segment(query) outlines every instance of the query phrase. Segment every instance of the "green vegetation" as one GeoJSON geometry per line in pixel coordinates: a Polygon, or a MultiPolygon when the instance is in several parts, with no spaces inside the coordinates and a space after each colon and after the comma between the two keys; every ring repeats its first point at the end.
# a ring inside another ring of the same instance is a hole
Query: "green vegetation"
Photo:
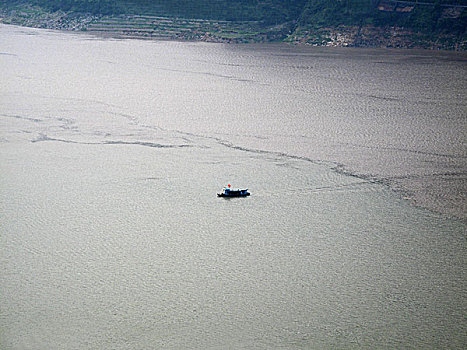
{"type": "MultiPolygon", "coordinates": [[[[237,21],[254,21],[258,20],[268,24],[277,24],[296,19],[299,15],[304,5],[306,0],[49,0],[48,0],[32,0],[28,2],[51,11],[71,11],[104,15],[133,14],[142,14],[191,18],[237,21]]],[[[23,0],[12,0],[9,2],[26,2],[23,0]]]]}
{"type": "Polygon", "coordinates": [[[467,46],[467,0],[279,0],[0,0],[0,12],[4,14],[2,22],[34,26],[49,26],[53,18],[60,18],[59,25],[52,28],[63,29],[114,32],[134,35],[157,36],[161,34],[167,37],[209,39],[215,39],[245,42],[254,41],[286,40],[292,42],[300,42],[315,45],[328,45],[333,39],[335,44],[342,44],[342,37],[353,38],[347,45],[411,47],[409,42],[412,38],[418,42],[423,36],[423,47],[430,47],[429,42],[447,43],[439,47],[463,49],[467,46]],[[384,44],[390,39],[389,30],[392,34],[399,32],[404,42],[384,44]],[[64,16],[77,22],[64,28],[64,16]],[[168,22],[165,27],[158,18],[165,18],[168,22]],[[371,36],[376,33],[380,36],[372,43],[371,36]],[[336,31],[343,31],[338,40],[336,31]],[[180,19],[187,19],[192,22],[183,23],[180,19]]]}
{"type": "Polygon", "coordinates": [[[467,0],[442,0],[402,1],[352,0],[308,0],[302,12],[299,20],[300,26],[307,27],[315,27],[345,25],[373,25],[382,27],[387,26],[396,26],[429,33],[444,32],[451,32],[459,35],[465,33],[467,29],[467,8],[459,8],[456,10],[460,12],[460,17],[450,17],[446,15],[447,7],[444,5],[462,5],[467,6],[467,0]],[[387,9],[394,9],[391,11],[384,11],[377,8],[383,3],[387,3],[387,9]]]}
{"type": "Polygon", "coordinates": [[[2,0],[2,2],[11,4],[30,3],[51,12],[59,11],[85,13],[97,15],[143,14],[157,16],[179,17],[197,19],[236,21],[259,21],[267,25],[278,24],[291,21],[297,21],[301,27],[314,27],[346,25],[398,26],[431,33],[448,31],[463,34],[467,28],[467,11],[465,7],[458,16],[452,16],[446,15],[446,5],[462,5],[467,6],[467,0],[413,0],[414,7],[408,11],[383,11],[377,8],[382,3],[402,9],[411,7],[411,1],[349,0],[168,0],[28,0],[2,0]]]}

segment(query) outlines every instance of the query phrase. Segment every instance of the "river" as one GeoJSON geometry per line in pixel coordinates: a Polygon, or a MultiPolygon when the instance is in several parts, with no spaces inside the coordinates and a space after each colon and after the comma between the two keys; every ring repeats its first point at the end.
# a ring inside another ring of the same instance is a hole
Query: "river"
{"type": "Polygon", "coordinates": [[[0,177],[0,349],[285,349],[466,348],[466,176],[467,56],[462,53],[404,50],[296,47],[278,44],[245,45],[116,39],[0,25],[0,177]],[[227,200],[216,196],[225,184],[249,188],[252,196],[227,200]]]}

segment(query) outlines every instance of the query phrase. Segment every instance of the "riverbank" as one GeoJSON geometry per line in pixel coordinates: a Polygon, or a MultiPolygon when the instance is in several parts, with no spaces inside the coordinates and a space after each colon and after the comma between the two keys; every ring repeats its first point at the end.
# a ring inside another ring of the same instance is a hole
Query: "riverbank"
{"type": "Polygon", "coordinates": [[[457,36],[450,34],[441,34],[436,37],[421,32],[417,32],[396,26],[378,27],[372,25],[356,26],[347,26],[342,25],[338,26],[309,29],[298,29],[293,33],[287,37],[285,41],[297,44],[302,44],[316,46],[349,47],[382,48],[425,49],[436,50],[448,50],[463,51],[467,50],[467,40],[461,40],[457,36]]]}
{"type": "Polygon", "coordinates": [[[369,25],[352,26],[348,25],[308,28],[302,28],[292,21],[271,26],[265,25],[258,21],[229,21],[177,18],[149,15],[117,15],[111,16],[95,15],[61,11],[49,12],[37,6],[24,5],[11,8],[6,7],[0,8],[0,23],[39,28],[70,31],[84,31],[90,34],[109,37],[178,40],[231,43],[284,42],[299,45],[342,47],[389,48],[404,48],[467,51],[467,40],[451,34],[442,34],[435,36],[394,26],[380,27],[369,25]]]}
{"type": "Polygon", "coordinates": [[[292,23],[284,23],[272,26],[266,26],[257,21],[227,21],[178,18],[149,15],[121,15],[109,16],[84,14],[60,11],[48,12],[36,6],[25,5],[18,9],[0,9],[0,23],[37,28],[71,31],[81,31],[91,34],[108,37],[177,40],[231,43],[244,43],[281,41],[293,30],[292,23]]]}

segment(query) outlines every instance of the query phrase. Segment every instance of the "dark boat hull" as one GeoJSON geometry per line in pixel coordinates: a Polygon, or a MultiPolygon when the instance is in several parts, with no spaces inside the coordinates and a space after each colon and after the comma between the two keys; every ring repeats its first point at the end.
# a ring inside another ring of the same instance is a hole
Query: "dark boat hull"
{"type": "Polygon", "coordinates": [[[248,192],[244,193],[231,193],[227,194],[223,193],[218,193],[217,196],[220,197],[228,198],[235,197],[245,197],[250,196],[250,193],[248,192]]]}
{"type": "Polygon", "coordinates": [[[230,198],[233,197],[247,197],[251,194],[245,190],[242,191],[232,191],[220,193],[217,194],[218,197],[230,198]]]}

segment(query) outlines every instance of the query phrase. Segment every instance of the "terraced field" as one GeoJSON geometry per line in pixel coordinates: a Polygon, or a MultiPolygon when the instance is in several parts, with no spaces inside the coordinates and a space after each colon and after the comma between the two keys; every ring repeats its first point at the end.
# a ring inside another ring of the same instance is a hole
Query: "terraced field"
{"type": "Polygon", "coordinates": [[[121,36],[133,38],[178,39],[189,40],[218,41],[216,42],[231,41],[241,42],[248,41],[257,41],[266,36],[271,32],[271,28],[261,27],[258,22],[235,22],[176,18],[142,15],[127,15],[116,17],[103,17],[88,24],[85,28],[88,32],[93,33],[111,36],[121,36]]]}

